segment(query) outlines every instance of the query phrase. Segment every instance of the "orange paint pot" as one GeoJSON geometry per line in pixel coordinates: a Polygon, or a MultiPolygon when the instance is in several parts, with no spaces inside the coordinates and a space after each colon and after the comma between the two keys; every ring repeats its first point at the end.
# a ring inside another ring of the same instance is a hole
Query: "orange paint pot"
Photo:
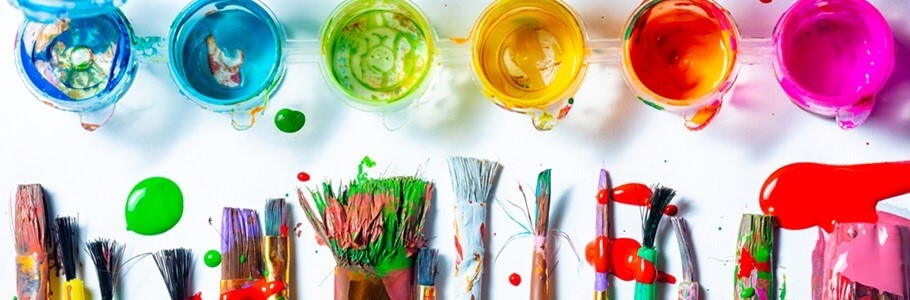
{"type": "Polygon", "coordinates": [[[719,111],[724,97],[736,78],[739,35],[737,28],[729,13],[715,2],[708,0],[649,0],[643,2],[627,21],[622,40],[623,72],[628,85],[637,93],[638,99],[657,109],[671,111],[683,115],[686,127],[692,130],[699,130],[705,127],[719,111]]]}

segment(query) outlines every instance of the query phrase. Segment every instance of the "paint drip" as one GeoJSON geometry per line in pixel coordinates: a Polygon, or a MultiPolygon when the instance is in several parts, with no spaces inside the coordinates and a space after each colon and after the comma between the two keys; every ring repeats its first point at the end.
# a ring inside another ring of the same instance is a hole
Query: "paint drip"
{"type": "Polygon", "coordinates": [[[181,219],[184,207],[182,191],[176,183],[170,179],[162,177],[150,177],[136,184],[128,196],[125,207],[125,214],[127,230],[144,235],[155,235],[163,233],[174,227],[181,219]]]}
{"type": "Polygon", "coordinates": [[[221,294],[220,300],[266,300],[270,297],[283,291],[286,287],[283,281],[276,281],[268,282],[264,279],[259,279],[249,286],[244,288],[231,291],[221,294]]]}
{"type": "Polygon", "coordinates": [[[875,207],[879,201],[910,193],[910,180],[895,180],[895,178],[910,178],[910,162],[893,162],[842,166],[811,163],[796,163],[778,169],[766,180],[761,191],[759,203],[764,213],[777,217],[781,228],[796,230],[819,226],[827,232],[832,232],[836,223],[855,222],[875,223],[879,219],[875,207]]]}
{"type": "Polygon", "coordinates": [[[204,258],[204,262],[208,267],[213,268],[217,267],[221,264],[222,260],[222,256],[220,252],[216,250],[210,250],[205,253],[204,258]]]}
{"type": "Polygon", "coordinates": [[[275,116],[274,121],[276,127],[281,131],[285,133],[293,133],[297,132],[302,129],[306,122],[306,118],[305,114],[299,111],[294,110],[287,108],[285,108],[280,110],[275,116]]]}
{"type": "Polygon", "coordinates": [[[610,273],[624,281],[634,281],[645,283],[663,282],[672,284],[676,282],[676,278],[670,274],[660,271],[650,262],[639,257],[638,252],[642,245],[636,240],[628,238],[620,238],[613,240],[608,240],[602,237],[599,237],[588,244],[585,249],[585,258],[590,265],[594,266],[596,271],[600,273],[610,273]]]}

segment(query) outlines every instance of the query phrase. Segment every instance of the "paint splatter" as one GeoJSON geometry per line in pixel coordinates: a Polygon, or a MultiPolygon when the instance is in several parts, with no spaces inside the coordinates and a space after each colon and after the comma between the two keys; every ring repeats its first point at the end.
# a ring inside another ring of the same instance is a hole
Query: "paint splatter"
{"type": "Polygon", "coordinates": [[[645,206],[650,205],[650,200],[652,192],[648,186],[640,183],[629,183],[613,188],[612,192],[613,200],[619,203],[628,204],[628,205],[645,206]]]}
{"type": "Polygon", "coordinates": [[[877,202],[910,192],[910,180],[895,180],[895,178],[910,178],[910,162],[895,162],[858,165],[837,166],[812,163],[797,163],[780,168],[767,178],[761,191],[759,203],[764,213],[777,217],[780,227],[793,230],[803,229],[818,226],[830,233],[838,222],[854,222],[875,223],[879,219],[875,209],[877,202]]]}
{"type": "Polygon", "coordinates": [[[520,275],[516,273],[512,273],[509,277],[508,279],[511,285],[516,286],[516,287],[520,285],[522,280],[521,276],[520,275]]]}
{"type": "Polygon", "coordinates": [[[585,257],[587,262],[594,267],[596,272],[601,273],[606,273],[610,270],[609,259],[609,255],[610,241],[604,237],[600,236],[588,244],[585,249],[585,257]]]}
{"type": "Polygon", "coordinates": [[[638,251],[642,245],[636,240],[628,238],[621,238],[610,241],[602,237],[599,237],[588,244],[585,249],[585,257],[589,264],[595,267],[597,272],[614,274],[618,278],[625,281],[630,281],[634,280],[645,283],[663,282],[670,283],[676,283],[675,277],[671,275],[660,271],[649,261],[642,259],[638,256],[638,251]]]}
{"type": "Polygon", "coordinates": [[[283,237],[287,237],[288,235],[288,227],[286,224],[282,224],[280,228],[280,236],[283,237]]]}
{"type": "Polygon", "coordinates": [[[239,259],[240,263],[246,263],[247,259],[247,258],[245,254],[241,254],[239,259]]]}
{"type": "Polygon", "coordinates": [[[358,181],[362,181],[367,180],[368,175],[367,177],[366,170],[369,168],[375,167],[376,163],[374,160],[372,160],[370,156],[365,156],[361,161],[358,166],[357,179],[358,181]]]}
{"type": "Polygon", "coordinates": [[[609,192],[605,189],[600,189],[596,195],[596,199],[599,204],[607,204],[610,200],[609,196],[609,192]]]}
{"type": "Polygon", "coordinates": [[[235,290],[221,294],[220,300],[245,300],[249,299],[264,300],[285,290],[286,287],[284,282],[278,280],[267,283],[266,279],[259,279],[249,286],[242,289],[235,290]]]}
{"type": "Polygon", "coordinates": [[[222,261],[222,256],[220,252],[216,250],[210,250],[205,253],[204,258],[204,262],[208,267],[213,268],[214,268],[220,265],[222,261]]]}
{"type": "Polygon", "coordinates": [[[787,290],[787,279],[786,274],[784,274],[782,284],[780,290],[780,300],[786,300],[787,290]]]}
{"type": "Polygon", "coordinates": [[[720,226],[716,229],[719,231],[723,230],[722,229],[722,227],[720,226]]]}
{"type": "Polygon", "coordinates": [[[181,219],[184,207],[182,191],[174,181],[163,177],[152,177],[144,180],[135,185],[127,198],[125,209],[125,214],[127,230],[144,235],[155,235],[163,233],[174,227],[181,219]]]}
{"type": "Polygon", "coordinates": [[[664,214],[668,216],[675,216],[677,215],[679,210],[677,206],[672,204],[671,204],[667,206],[664,211],[664,214]]]}
{"type": "Polygon", "coordinates": [[[297,177],[298,181],[305,182],[309,181],[311,178],[311,177],[308,173],[304,172],[299,172],[297,175],[297,177]]]}
{"type": "Polygon", "coordinates": [[[277,128],[281,131],[285,133],[293,133],[297,132],[303,128],[306,122],[306,117],[304,113],[292,109],[284,108],[277,112],[274,118],[274,122],[277,128]]]}

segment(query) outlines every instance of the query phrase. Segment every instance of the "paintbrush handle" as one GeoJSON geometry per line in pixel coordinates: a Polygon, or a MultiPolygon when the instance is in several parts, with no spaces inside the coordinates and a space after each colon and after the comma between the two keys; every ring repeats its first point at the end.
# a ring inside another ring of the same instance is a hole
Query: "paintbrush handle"
{"type": "Polygon", "coordinates": [[[44,300],[48,299],[48,287],[49,277],[47,253],[33,253],[29,255],[20,255],[16,257],[17,298],[21,300],[44,300]]]}
{"type": "MultiPolygon", "coordinates": [[[[266,256],[264,261],[265,265],[266,277],[269,282],[280,281],[288,286],[289,282],[290,250],[289,240],[287,237],[273,236],[266,236],[264,239],[264,245],[266,256]]],[[[266,300],[290,299],[289,289],[287,288],[279,293],[271,296],[266,300]]]]}
{"type": "MultiPolygon", "coordinates": [[[[636,282],[635,289],[634,300],[652,300],[656,299],[656,285],[653,283],[648,283],[636,282]]],[[[649,261],[653,264],[656,270],[657,267],[657,250],[643,247],[639,249],[638,256],[643,260],[649,261]]],[[[658,273],[655,269],[655,274],[658,273]]]]}
{"type": "Polygon", "coordinates": [[[679,300],[699,300],[699,286],[697,282],[680,282],[678,285],[678,294],[679,300]]]}
{"type": "Polygon", "coordinates": [[[736,252],[736,264],[734,276],[734,300],[759,300],[776,299],[775,294],[776,288],[774,274],[773,242],[775,223],[774,217],[770,216],[750,214],[744,214],[741,221],[736,252]]]}
{"type": "Polygon", "coordinates": [[[430,286],[420,285],[418,288],[418,292],[417,299],[415,300],[435,300],[437,299],[436,294],[436,290],[435,286],[430,286]]]}
{"type": "Polygon", "coordinates": [[[63,290],[63,298],[66,300],[85,300],[85,290],[83,281],[77,279],[73,279],[64,283],[63,290]]]}
{"type": "Polygon", "coordinates": [[[530,281],[531,288],[530,297],[531,300],[549,300],[548,271],[549,267],[547,259],[546,242],[546,236],[537,236],[535,239],[535,246],[533,255],[531,276],[530,281]]]}
{"type": "Polygon", "coordinates": [[[457,252],[455,275],[455,299],[464,300],[481,300],[484,265],[485,257],[484,232],[487,209],[485,203],[474,201],[458,201],[455,206],[455,240],[457,252]]]}

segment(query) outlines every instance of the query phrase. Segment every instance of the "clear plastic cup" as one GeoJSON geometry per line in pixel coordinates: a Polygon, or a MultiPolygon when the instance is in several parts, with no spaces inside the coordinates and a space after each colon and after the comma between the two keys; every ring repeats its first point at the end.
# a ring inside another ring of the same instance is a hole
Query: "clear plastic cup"
{"type": "Polygon", "coordinates": [[[774,69],[780,84],[796,105],[807,111],[824,116],[835,117],[840,127],[844,129],[852,129],[865,121],[871,113],[876,95],[884,86],[891,74],[895,63],[895,49],[892,31],[882,14],[866,0],[799,0],[790,7],[779,20],[773,32],[774,54],[774,69]]]}

